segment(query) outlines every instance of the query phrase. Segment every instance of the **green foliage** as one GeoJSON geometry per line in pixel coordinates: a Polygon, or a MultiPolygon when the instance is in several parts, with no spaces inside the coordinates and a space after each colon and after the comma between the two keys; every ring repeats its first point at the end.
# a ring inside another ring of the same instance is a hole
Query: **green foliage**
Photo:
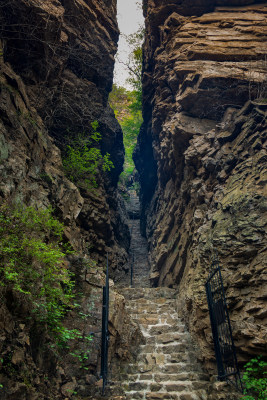
{"type": "Polygon", "coordinates": [[[74,330],[69,330],[62,325],[61,320],[68,310],[73,307],[74,294],[73,293],[74,281],[64,262],[65,255],[71,251],[63,241],[63,225],[53,217],[51,209],[37,210],[33,207],[20,207],[14,208],[3,205],[0,209],[0,286],[9,287],[16,291],[29,302],[35,320],[45,326],[57,339],[59,344],[65,343],[69,340],[78,336],[78,332],[74,330]]]}
{"type": "Polygon", "coordinates": [[[245,365],[245,371],[243,375],[244,392],[245,396],[241,399],[246,400],[265,400],[267,397],[267,362],[263,361],[260,356],[256,358],[252,359],[245,365]]]}
{"type": "MultiPolygon", "coordinates": [[[[88,370],[87,364],[88,362],[91,350],[87,348],[85,351],[75,349],[72,353],[70,353],[71,355],[77,359],[78,359],[80,366],[81,369],[88,370]]],[[[93,336],[89,335],[84,338],[84,341],[86,345],[87,347],[92,340],[93,340],[93,336]]]]}
{"type": "Polygon", "coordinates": [[[135,146],[136,146],[137,138],[142,122],[143,122],[141,110],[142,106],[142,101],[139,95],[140,93],[135,90],[133,91],[128,91],[124,88],[113,85],[113,89],[110,95],[110,104],[114,111],[116,116],[120,123],[123,132],[125,151],[125,159],[124,172],[122,173],[120,178],[122,182],[126,182],[133,173],[135,166],[132,157],[135,146]]]}
{"type": "Polygon", "coordinates": [[[142,92],[142,57],[143,59],[142,50],[142,46],[144,39],[144,27],[140,26],[139,25],[139,29],[135,33],[125,36],[127,42],[130,49],[131,49],[128,61],[125,65],[128,70],[129,74],[128,82],[133,88],[133,89],[141,94],[142,92]]]}
{"type": "Polygon", "coordinates": [[[135,90],[131,92],[130,95],[131,102],[129,106],[130,111],[134,114],[135,113],[140,113],[141,116],[142,108],[142,90],[135,90]]]}
{"type": "Polygon", "coordinates": [[[109,103],[115,114],[115,115],[119,122],[123,120],[124,118],[130,114],[129,108],[130,102],[130,93],[132,93],[125,88],[114,84],[112,88],[112,90],[109,96],[109,103]]]}
{"type": "Polygon", "coordinates": [[[124,172],[126,177],[132,174],[135,168],[134,163],[132,157],[135,146],[136,146],[137,138],[141,125],[143,121],[142,118],[141,111],[137,111],[139,112],[132,113],[129,117],[124,119],[121,123],[122,128],[124,136],[125,154],[125,165],[124,172]]]}
{"type": "Polygon", "coordinates": [[[97,187],[96,176],[100,168],[105,172],[110,171],[114,166],[110,158],[110,154],[106,153],[103,157],[99,148],[95,147],[101,141],[101,134],[97,131],[98,127],[98,121],[91,122],[92,131],[90,135],[84,132],[79,134],[74,137],[69,136],[68,140],[69,144],[67,146],[63,159],[63,166],[67,177],[76,184],[81,187],[86,189],[90,189],[94,187],[97,187]]]}
{"type": "Polygon", "coordinates": [[[129,74],[127,81],[134,90],[129,91],[122,87],[113,85],[113,89],[110,95],[109,101],[122,128],[124,137],[125,155],[125,162],[124,171],[120,177],[120,181],[124,184],[129,181],[132,176],[135,167],[132,159],[133,151],[137,142],[137,138],[142,122],[142,58],[142,46],[144,38],[144,29],[141,25],[135,33],[125,36],[125,38],[130,49],[130,54],[127,62],[119,61],[121,63],[125,66],[129,74]]]}

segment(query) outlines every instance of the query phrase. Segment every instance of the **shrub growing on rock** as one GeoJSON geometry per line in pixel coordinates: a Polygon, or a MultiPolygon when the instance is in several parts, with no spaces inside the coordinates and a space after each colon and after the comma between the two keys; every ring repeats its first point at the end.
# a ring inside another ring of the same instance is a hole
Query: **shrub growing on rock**
{"type": "Polygon", "coordinates": [[[84,132],[77,135],[75,137],[71,136],[68,139],[69,144],[67,146],[63,159],[63,165],[66,175],[72,182],[85,189],[89,189],[97,187],[96,176],[100,168],[105,172],[111,170],[114,166],[110,158],[109,152],[104,155],[101,154],[101,150],[95,146],[101,141],[101,135],[97,130],[99,122],[95,121],[91,124],[92,128],[92,133],[88,134],[84,132]]]}
{"type": "Polygon", "coordinates": [[[245,365],[245,371],[243,375],[243,379],[244,389],[245,397],[244,395],[243,400],[265,400],[267,397],[267,362],[263,361],[260,356],[256,358],[252,359],[245,365]]]}
{"type": "Polygon", "coordinates": [[[52,215],[51,209],[37,210],[33,207],[12,207],[3,204],[0,208],[0,284],[3,290],[11,290],[20,294],[30,305],[34,319],[48,329],[56,338],[59,344],[66,342],[70,339],[79,336],[79,332],[66,330],[61,321],[67,310],[73,308],[74,296],[73,290],[74,286],[73,278],[68,269],[64,258],[70,250],[67,245],[63,243],[63,225],[56,219],[52,215]]]}

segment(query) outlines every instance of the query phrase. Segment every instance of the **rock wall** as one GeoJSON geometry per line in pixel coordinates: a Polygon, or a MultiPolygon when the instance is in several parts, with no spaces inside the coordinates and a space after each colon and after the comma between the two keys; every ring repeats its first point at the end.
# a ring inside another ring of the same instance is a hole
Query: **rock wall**
{"type": "Polygon", "coordinates": [[[144,123],[139,136],[135,159],[141,181],[142,228],[148,239],[152,269],[151,278],[154,285],[174,287],[179,289],[178,302],[179,310],[200,348],[207,367],[214,372],[214,355],[205,290],[204,286],[212,259],[217,251],[222,270],[239,361],[243,363],[255,355],[266,354],[267,323],[266,292],[266,211],[266,160],[267,66],[266,62],[267,2],[257,1],[175,1],[149,0],[144,2],[144,12],[146,24],[143,71],[144,123]]]}
{"type": "MultiPolygon", "coordinates": [[[[90,394],[90,385],[95,383],[99,369],[102,286],[105,282],[103,273],[107,251],[112,269],[121,269],[126,263],[129,244],[129,232],[125,222],[123,205],[117,193],[117,181],[123,165],[124,151],[121,130],[108,103],[108,95],[112,86],[114,60],[119,32],[116,20],[116,0],[110,0],[61,0],[9,0],[0,4],[0,204],[20,203],[41,208],[52,206],[54,215],[65,224],[64,239],[70,242],[76,254],[65,261],[76,276],[76,291],[81,290],[81,312],[87,316],[86,324],[73,311],[65,323],[71,328],[80,328],[83,336],[95,331],[95,336],[86,368],[80,369],[80,363],[64,353],[59,356],[53,349],[49,349],[49,338],[44,330],[36,328],[34,321],[29,321],[29,307],[24,298],[11,291],[0,288],[0,347],[1,351],[0,364],[0,397],[4,399],[68,399],[74,392],[83,397],[90,394]],[[102,139],[100,143],[102,154],[109,153],[114,166],[110,173],[97,175],[98,188],[91,191],[76,187],[64,174],[61,155],[69,132],[73,135],[89,130],[94,119],[98,121],[102,139]],[[87,269],[89,256],[95,260],[97,268],[87,269]]],[[[110,358],[130,358],[130,347],[136,339],[138,328],[129,321],[125,312],[122,297],[113,292],[111,308],[111,335],[110,358]],[[123,321],[129,325],[128,333],[122,326],[123,321]]],[[[74,349],[88,351],[75,344],[74,349]]]]}
{"type": "MultiPolygon", "coordinates": [[[[22,1],[10,0],[1,7],[2,64],[12,68],[11,77],[4,76],[3,85],[10,85],[14,90],[18,90],[18,79],[23,81],[25,94],[22,99],[25,104],[22,110],[16,104],[12,109],[8,106],[8,112],[18,116],[32,125],[31,130],[46,129],[52,140],[62,150],[69,134],[74,135],[91,129],[91,124],[94,120],[98,121],[102,139],[100,143],[102,153],[109,152],[115,167],[103,179],[99,178],[99,190],[94,193],[82,193],[84,200],[74,201],[72,216],[67,212],[55,197],[65,197],[65,189],[60,189],[51,169],[50,156],[36,157],[35,164],[44,159],[49,166],[35,165],[36,170],[32,179],[47,187],[50,174],[52,182],[48,191],[56,193],[50,194],[51,201],[66,222],[70,224],[73,219],[77,221],[80,228],[84,230],[84,248],[93,243],[92,253],[103,255],[105,247],[115,248],[118,241],[122,241],[123,234],[126,238],[123,244],[127,250],[127,232],[118,218],[118,205],[116,189],[118,177],[122,170],[124,155],[122,132],[108,104],[108,95],[112,87],[114,59],[119,34],[116,19],[116,2],[112,0],[99,2],[93,1],[22,1]],[[49,175],[47,179],[41,179],[45,174],[49,175]]],[[[38,196],[40,202],[45,201],[40,198],[40,191],[35,184],[36,192],[27,191],[28,198],[34,202],[38,196]]],[[[20,184],[16,191],[16,197],[21,192],[25,199],[24,183],[20,179],[20,184]]],[[[58,151],[56,171],[61,169],[60,153],[58,151]]],[[[15,188],[10,187],[10,193],[5,194],[12,197],[15,188]]],[[[24,150],[25,155],[21,164],[25,165],[25,157],[30,155],[24,150]]],[[[33,147],[32,151],[38,155],[39,149],[33,147]]],[[[117,254],[122,252],[117,248],[117,254]]],[[[48,192],[43,197],[48,197],[48,192]]]]}

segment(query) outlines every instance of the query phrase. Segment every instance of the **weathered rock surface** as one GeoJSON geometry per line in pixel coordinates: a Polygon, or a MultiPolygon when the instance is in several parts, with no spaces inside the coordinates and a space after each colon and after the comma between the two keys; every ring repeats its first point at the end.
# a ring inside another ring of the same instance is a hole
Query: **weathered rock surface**
{"type": "MultiPolygon", "coordinates": [[[[65,225],[64,238],[69,240],[77,254],[66,261],[75,274],[77,287],[81,293],[81,313],[87,316],[86,323],[73,311],[65,322],[70,329],[80,329],[84,336],[95,333],[90,352],[83,369],[80,361],[63,352],[59,358],[54,349],[49,349],[49,338],[42,329],[37,329],[33,321],[29,321],[29,306],[24,298],[9,290],[1,289],[0,342],[1,355],[0,372],[0,381],[3,386],[0,392],[1,399],[65,399],[76,393],[83,398],[90,394],[90,385],[94,385],[97,378],[100,342],[102,287],[104,280],[105,257],[108,250],[111,267],[121,269],[126,262],[129,243],[129,233],[125,221],[125,211],[117,193],[117,180],[122,169],[124,153],[121,130],[107,102],[112,83],[114,56],[117,47],[118,31],[116,20],[116,0],[97,1],[11,0],[0,4],[0,203],[23,203],[41,208],[52,206],[54,213],[65,225]],[[66,136],[89,130],[94,119],[98,121],[102,138],[100,145],[103,154],[109,152],[115,167],[110,174],[98,175],[98,188],[90,192],[77,187],[65,177],[62,165],[61,152],[64,148],[66,136]],[[88,270],[88,252],[99,268],[88,270]]],[[[129,356],[131,345],[138,338],[136,325],[132,325],[124,309],[122,297],[113,292],[114,300],[111,307],[111,323],[112,337],[110,349],[110,359],[129,356]],[[130,327],[127,331],[123,328],[124,322],[130,327]]],[[[73,350],[85,355],[88,350],[84,345],[75,343],[73,350]]]]}
{"type": "Polygon", "coordinates": [[[146,33],[144,49],[144,73],[143,77],[144,99],[144,124],[141,130],[135,155],[136,164],[141,178],[142,228],[148,239],[150,252],[151,277],[154,284],[178,288],[178,295],[180,312],[201,349],[203,359],[209,369],[214,369],[214,354],[204,284],[207,278],[209,266],[216,249],[221,263],[239,361],[243,362],[258,354],[266,354],[266,230],[267,226],[266,201],[266,139],[267,131],[266,122],[267,68],[266,64],[267,6],[266,2],[240,1],[217,2],[213,1],[152,1],[145,1],[146,33]]]}
{"type": "MultiPolygon", "coordinates": [[[[94,193],[83,193],[83,207],[80,200],[74,200],[72,207],[80,209],[74,211],[75,219],[85,234],[84,247],[93,244],[91,251],[100,262],[104,261],[104,249],[111,248],[123,264],[127,255],[118,248],[117,243],[124,236],[123,246],[127,249],[129,238],[126,228],[119,218],[119,205],[116,190],[118,177],[122,170],[124,155],[122,132],[107,101],[112,86],[114,59],[119,34],[116,19],[116,2],[112,0],[105,2],[66,1],[63,6],[58,0],[43,2],[38,0],[22,1],[11,0],[1,7],[0,26],[3,69],[8,63],[17,75],[4,76],[3,88],[9,97],[13,88],[13,97],[18,98],[16,90],[21,91],[22,83],[18,84],[18,78],[24,82],[22,97],[19,103],[5,105],[6,112],[13,115],[13,124],[19,124],[21,120],[26,120],[32,131],[40,130],[46,140],[47,134],[44,130],[55,140],[55,144],[62,150],[69,134],[73,135],[86,131],[90,132],[92,122],[97,119],[102,137],[100,143],[102,152],[110,154],[115,167],[103,179],[99,178],[99,190],[94,193]]],[[[57,161],[54,170],[50,171],[55,161],[49,162],[51,156],[44,154],[40,158],[38,149],[30,139],[31,153],[22,148],[21,163],[17,154],[15,165],[22,164],[19,169],[25,168],[25,157],[29,157],[28,163],[31,164],[31,154],[35,154],[35,163],[45,160],[47,166],[36,165],[36,170],[30,172],[34,181],[36,193],[45,191],[38,188],[38,180],[40,186],[50,186],[45,194],[57,209],[56,196],[66,197],[65,189],[58,190],[58,183],[54,175],[58,174],[63,176],[60,155],[58,149],[57,161]],[[48,195],[49,190],[57,193],[48,195]]],[[[27,202],[34,201],[37,196],[27,189],[27,202]]],[[[60,212],[64,220],[73,218],[61,207],[60,212]]],[[[15,185],[3,183],[11,191],[8,195],[12,197],[15,185]]],[[[25,200],[25,190],[16,189],[16,197],[22,190],[21,200],[25,200]]],[[[13,175],[9,173],[9,179],[13,181],[13,175]]],[[[29,186],[21,180],[20,185],[29,186]]],[[[16,171],[14,180],[19,178],[16,171]]],[[[18,144],[22,138],[16,138],[18,144]]],[[[9,157],[10,163],[14,157],[9,157]]]]}

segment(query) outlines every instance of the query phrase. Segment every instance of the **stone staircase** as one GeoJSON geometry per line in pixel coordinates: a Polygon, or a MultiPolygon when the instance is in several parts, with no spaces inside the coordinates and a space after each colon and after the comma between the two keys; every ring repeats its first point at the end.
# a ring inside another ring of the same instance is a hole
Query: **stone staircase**
{"type": "Polygon", "coordinates": [[[163,400],[169,399],[190,400],[208,400],[207,389],[209,382],[209,376],[203,372],[197,360],[196,352],[184,324],[178,316],[175,306],[175,290],[167,288],[124,288],[119,291],[126,299],[126,306],[130,315],[140,326],[145,339],[145,344],[141,346],[141,350],[137,357],[136,362],[125,367],[120,377],[121,383],[126,399],[163,400]]]}
{"type": "Polygon", "coordinates": [[[149,276],[150,269],[148,261],[147,240],[141,236],[140,231],[140,220],[138,219],[136,220],[130,220],[131,238],[131,246],[130,250],[133,257],[134,268],[133,269],[133,287],[137,288],[138,287],[150,287],[149,276]]]}
{"type": "Polygon", "coordinates": [[[194,346],[185,325],[179,317],[176,310],[176,295],[174,289],[166,288],[150,288],[147,243],[146,239],[141,236],[140,230],[139,205],[137,195],[133,190],[130,194],[130,202],[128,203],[129,225],[131,232],[131,247],[130,251],[134,258],[133,288],[129,288],[129,278],[115,289],[125,297],[127,310],[131,317],[140,327],[144,337],[144,344],[140,346],[140,350],[135,361],[130,364],[126,364],[120,367],[120,372],[116,371],[112,385],[108,389],[106,399],[113,400],[204,400],[238,400],[240,395],[229,395],[229,390],[224,391],[222,387],[214,391],[214,385],[210,381],[209,375],[204,372],[197,356],[197,350],[194,346]]]}
{"type": "MultiPolygon", "coordinates": [[[[150,268],[148,260],[147,240],[141,235],[140,230],[140,205],[138,196],[134,190],[129,191],[130,198],[126,206],[129,218],[128,223],[131,235],[131,241],[129,261],[129,268],[132,262],[134,264],[133,275],[133,287],[150,287],[150,283],[149,278],[150,268]]],[[[129,275],[124,282],[120,282],[118,286],[123,287],[129,286],[130,278],[129,275]]]]}

